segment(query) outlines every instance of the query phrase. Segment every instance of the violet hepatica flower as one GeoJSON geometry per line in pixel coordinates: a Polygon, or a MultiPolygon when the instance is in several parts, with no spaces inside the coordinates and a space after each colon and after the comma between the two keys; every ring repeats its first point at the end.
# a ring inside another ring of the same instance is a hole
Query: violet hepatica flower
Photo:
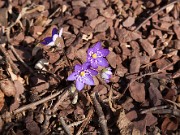
{"type": "Polygon", "coordinates": [[[112,74],[111,70],[112,70],[109,66],[108,68],[104,68],[102,71],[101,76],[105,81],[107,83],[109,83],[109,80],[112,74]]]}
{"type": "Polygon", "coordinates": [[[53,28],[52,32],[52,36],[51,37],[47,37],[43,39],[43,41],[41,43],[47,46],[55,46],[55,45],[59,46],[60,44],[60,42],[59,42],[62,35],[63,29],[61,28],[59,33],[58,34],[58,29],[57,28],[53,28]]]}
{"type": "Polygon", "coordinates": [[[74,81],[75,79],[76,83],[76,87],[79,91],[82,90],[85,84],[90,85],[94,85],[94,81],[92,76],[94,76],[98,74],[98,72],[96,70],[90,69],[90,64],[91,63],[87,62],[82,65],[77,64],[75,67],[75,71],[67,78],[67,80],[72,81],[74,81]]]}
{"type": "Polygon", "coordinates": [[[109,54],[109,50],[107,49],[103,49],[101,45],[101,42],[97,42],[93,47],[88,49],[87,54],[88,52],[87,57],[87,62],[90,62],[92,67],[96,69],[97,67],[98,69],[98,65],[100,66],[107,67],[108,65],[108,61],[103,57],[105,57],[109,54]]]}

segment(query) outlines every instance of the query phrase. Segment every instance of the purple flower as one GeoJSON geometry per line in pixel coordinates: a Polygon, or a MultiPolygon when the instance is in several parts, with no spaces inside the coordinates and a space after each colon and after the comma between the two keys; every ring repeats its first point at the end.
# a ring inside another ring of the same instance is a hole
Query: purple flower
{"type": "Polygon", "coordinates": [[[104,68],[102,71],[101,76],[106,82],[107,83],[109,83],[109,80],[112,74],[111,70],[112,70],[109,66],[108,68],[104,68]]]}
{"type": "Polygon", "coordinates": [[[85,84],[90,85],[94,85],[94,82],[92,76],[97,75],[98,73],[98,72],[92,69],[90,69],[90,64],[91,63],[87,62],[82,65],[77,64],[75,67],[75,71],[66,79],[70,81],[76,80],[76,87],[79,91],[83,89],[84,85],[85,84]]]}
{"type": "Polygon", "coordinates": [[[59,46],[60,44],[59,39],[60,39],[62,35],[63,29],[61,28],[59,33],[58,34],[58,29],[57,28],[53,28],[52,32],[52,36],[50,37],[48,37],[44,38],[42,42],[41,43],[47,46],[55,46],[55,45],[59,46]]]}
{"type": "Polygon", "coordinates": [[[97,67],[98,69],[98,65],[100,66],[107,67],[108,65],[108,61],[103,57],[105,57],[109,54],[109,50],[107,49],[103,49],[101,45],[101,42],[97,42],[93,47],[88,49],[87,54],[88,52],[87,58],[87,62],[90,62],[92,67],[96,69],[97,67]]]}

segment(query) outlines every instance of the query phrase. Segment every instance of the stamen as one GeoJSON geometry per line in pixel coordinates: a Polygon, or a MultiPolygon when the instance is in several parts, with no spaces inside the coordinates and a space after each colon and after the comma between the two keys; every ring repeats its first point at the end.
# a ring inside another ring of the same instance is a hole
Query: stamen
{"type": "Polygon", "coordinates": [[[85,72],[83,70],[80,74],[80,76],[83,76],[81,77],[85,76],[85,72]]]}
{"type": "Polygon", "coordinates": [[[97,58],[97,54],[95,52],[92,56],[92,58],[95,58],[93,59],[97,58]]]}

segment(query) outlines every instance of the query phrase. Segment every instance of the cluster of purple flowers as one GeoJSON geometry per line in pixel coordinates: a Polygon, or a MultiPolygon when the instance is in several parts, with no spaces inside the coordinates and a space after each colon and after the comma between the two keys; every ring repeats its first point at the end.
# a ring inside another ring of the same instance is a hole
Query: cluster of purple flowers
{"type": "Polygon", "coordinates": [[[111,68],[107,66],[109,65],[108,62],[105,57],[109,54],[109,50],[107,49],[102,48],[101,43],[102,42],[97,42],[93,47],[88,49],[87,54],[87,60],[84,64],[80,65],[76,65],[75,67],[75,71],[67,78],[67,80],[72,81],[76,80],[76,87],[78,91],[82,90],[85,84],[90,85],[94,85],[93,75],[94,76],[98,74],[98,71],[95,70],[99,67],[98,66],[106,67],[108,68],[104,68],[102,71],[101,77],[107,82],[109,82],[109,80],[112,74],[111,69],[111,68]]]}
{"type": "MultiPolygon", "coordinates": [[[[94,76],[95,76],[99,73],[98,72],[97,70],[98,66],[105,67],[101,72],[101,77],[108,83],[110,78],[112,74],[111,69],[109,66],[108,62],[105,57],[109,54],[109,50],[102,47],[101,42],[97,42],[94,46],[88,49],[87,54],[87,60],[84,64],[80,65],[80,64],[75,65],[75,70],[67,79],[67,80],[72,81],[76,80],[76,87],[78,91],[82,90],[85,84],[90,85],[94,85],[93,75],[94,76]]],[[[63,30],[62,28],[58,34],[58,28],[53,28],[51,37],[46,37],[41,43],[47,46],[60,46],[60,42],[59,42],[62,35],[63,30]]]]}

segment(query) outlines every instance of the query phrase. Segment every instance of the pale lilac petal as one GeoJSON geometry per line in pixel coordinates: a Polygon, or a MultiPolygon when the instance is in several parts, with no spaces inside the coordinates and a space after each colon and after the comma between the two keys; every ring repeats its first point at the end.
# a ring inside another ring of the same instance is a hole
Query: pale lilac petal
{"type": "Polygon", "coordinates": [[[88,69],[88,72],[90,72],[90,74],[95,76],[96,75],[99,73],[97,71],[92,69],[88,69]]]}
{"type": "Polygon", "coordinates": [[[101,42],[97,42],[93,47],[94,51],[100,50],[101,48],[101,42]]]}
{"type": "Polygon", "coordinates": [[[101,76],[103,79],[109,79],[109,75],[105,74],[107,73],[102,73],[101,76]]]}
{"type": "Polygon", "coordinates": [[[59,33],[59,37],[61,37],[62,36],[63,28],[61,28],[59,33]]]}
{"type": "Polygon", "coordinates": [[[89,62],[85,62],[84,64],[83,62],[82,69],[85,70],[87,69],[90,68],[90,63],[89,62]]]}
{"type": "Polygon", "coordinates": [[[58,36],[58,34],[54,34],[53,37],[53,41],[55,42],[58,36]]]}
{"type": "Polygon", "coordinates": [[[106,74],[111,75],[112,75],[112,72],[110,71],[105,71],[106,74]]]}
{"type": "Polygon", "coordinates": [[[75,65],[75,72],[81,71],[82,70],[82,66],[80,64],[76,64],[78,65],[75,65]]]}
{"type": "Polygon", "coordinates": [[[41,43],[45,45],[46,45],[53,41],[52,38],[53,37],[46,37],[46,39],[45,37],[41,43]]]}
{"type": "Polygon", "coordinates": [[[92,76],[88,75],[86,75],[83,79],[84,83],[88,85],[94,85],[94,82],[92,76]]]}
{"type": "Polygon", "coordinates": [[[71,81],[76,80],[77,76],[78,76],[76,72],[74,72],[66,79],[69,81],[71,81]]]}
{"type": "Polygon", "coordinates": [[[97,62],[93,61],[92,63],[91,61],[91,66],[95,69],[99,68],[98,67],[97,62]]]}
{"type": "Polygon", "coordinates": [[[98,56],[100,53],[101,57],[105,57],[109,54],[109,50],[107,49],[102,49],[98,51],[97,54],[98,56]]]}
{"type": "Polygon", "coordinates": [[[53,36],[53,35],[58,34],[58,29],[57,28],[53,28],[52,33],[52,38],[53,36]]]}
{"type": "Polygon", "coordinates": [[[79,91],[83,89],[84,85],[85,84],[80,81],[81,80],[76,80],[76,87],[79,91]]]}
{"type": "Polygon", "coordinates": [[[108,66],[108,62],[105,58],[99,57],[101,58],[97,58],[97,64],[101,66],[106,67],[108,66]]]}

